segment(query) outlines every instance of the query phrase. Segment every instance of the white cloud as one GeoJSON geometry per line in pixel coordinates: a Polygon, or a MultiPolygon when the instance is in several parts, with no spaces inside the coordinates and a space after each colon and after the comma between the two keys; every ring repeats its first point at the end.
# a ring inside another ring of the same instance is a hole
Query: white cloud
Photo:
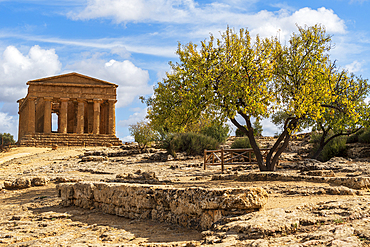
{"type": "Polygon", "coordinates": [[[189,11],[194,8],[194,2],[190,0],[180,1],[158,0],[89,0],[85,9],[79,13],[70,12],[69,15],[72,19],[82,19],[82,20],[98,18],[104,18],[108,17],[111,18],[118,23],[133,21],[133,22],[146,21],[171,22],[179,22],[187,17],[189,11]],[[188,11],[181,9],[183,8],[187,9],[188,11]]]}
{"type": "Polygon", "coordinates": [[[68,69],[102,79],[119,85],[117,92],[117,97],[118,101],[115,107],[123,107],[129,105],[137,97],[141,95],[152,94],[152,87],[148,85],[149,79],[149,72],[136,66],[130,60],[118,61],[114,60],[106,61],[94,57],[92,58],[86,59],[67,66],[68,69]]]}
{"type": "Polygon", "coordinates": [[[111,50],[111,52],[112,54],[116,54],[125,59],[131,58],[130,57],[131,55],[129,51],[127,51],[127,49],[123,46],[114,46],[111,50]]]}
{"type": "Polygon", "coordinates": [[[61,64],[59,61],[54,49],[47,50],[43,49],[36,45],[31,48],[30,49],[27,55],[23,55],[15,46],[9,46],[4,50],[1,58],[0,59],[0,86],[2,90],[0,90],[0,101],[5,102],[14,102],[17,100],[26,96],[27,90],[26,82],[32,79],[53,75],[60,72],[61,68],[61,64]]]}
{"type": "Polygon", "coordinates": [[[0,112],[0,133],[11,133],[14,137],[15,141],[17,139],[18,127],[18,119],[12,116],[10,116],[6,113],[2,112],[0,112]]]}
{"type": "Polygon", "coordinates": [[[145,109],[134,109],[137,111],[134,114],[130,115],[128,119],[122,120],[121,119],[118,123],[119,126],[124,127],[129,127],[129,125],[136,124],[138,122],[145,120],[145,118],[147,114],[147,108],[143,108],[145,109]]]}
{"type": "Polygon", "coordinates": [[[362,63],[356,60],[352,62],[352,63],[345,66],[345,69],[349,71],[347,72],[353,73],[358,72],[362,70],[362,63]]]}
{"type": "Polygon", "coordinates": [[[277,126],[271,122],[271,119],[263,119],[261,122],[263,129],[262,135],[265,136],[274,136],[276,132],[281,132],[277,126]]]}
{"type": "MultiPolygon", "coordinates": [[[[270,121],[272,120],[268,118],[267,119],[263,119],[262,118],[261,123],[263,130],[262,135],[265,136],[274,136],[275,133],[280,131],[278,127],[270,121]]],[[[229,119],[227,122],[227,123],[230,127],[231,132],[230,133],[231,136],[234,136],[237,128],[229,119]]],[[[239,115],[238,116],[237,114],[236,119],[240,124],[244,125],[246,124],[243,118],[239,115]]],[[[253,117],[251,120],[252,125],[253,124],[255,120],[253,117]]]]}
{"type": "Polygon", "coordinates": [[[245,25],[249,27],[252,35],[254,36],[258,34],[262,37],[276,36],[281,39],[282,42],[289,39],[292,32],[297,32],[296,23],[300,26],[312,26],[316,24],[320,24],[324,25],[328,33],[333,34],[337,33],[340,34],[344,34],[346,29],[345,23],[335,14],[333,10],[327,9],[323,7],[316,10],[312,9],[306,7],[294,12],[283,9],[276,13],[264,10],[257,13],[249,19],[245,21],[245,25]]]}
{"type": "MultiPolygon", "coordinates": [[[[215,2],[200,5],[195,0],[89,0],[85,9],[79,12],[70,12],[69,15],[72,19],[78,19],[85,20],[99,18],[104,18],[111,19],[116,23],[139,22],[154,22],[171,24],[192,24],[193,32],[194,35],[201,33],[203,37],[213,30],[224,30],[227,25],[238,28],[247,26],[253,35],[258,34],[264,37],[275,36],[280,28],[282,38],[287,39],[291,32],[296,31],[295,24],[311,26],[315,24],[320,23],[324,25],[329,33],[345,33],[345,23],[335,14],[333,10],[322,7],[316,10],[307,7],[294,11],[289,7],[282,5],[280,11],[275,12],[264,10],[254,13],[248,11],[250,4],[254,3],[252,1],[244,5],[236,5],[231,2],[215,2]]],[[[179,29],[175,34],[189,35],[189,33],[175,25],[172,28],[179,29]]]]}
{"type": "Polygon", "coordinates": [[[119,139],[121,139],[123,143],[128,142],[134,142],[135,140],[133,136],[126,136],[122,138],[119,139]]]}

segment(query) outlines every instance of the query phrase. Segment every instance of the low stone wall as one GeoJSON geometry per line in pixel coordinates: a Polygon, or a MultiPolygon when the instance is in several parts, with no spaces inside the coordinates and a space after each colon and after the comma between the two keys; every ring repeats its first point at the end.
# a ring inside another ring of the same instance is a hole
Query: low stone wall
{"type": "Polygon", "coordinates": [[[298,181],[317,182],[328,183],[345,186],[349,188],[358,189],[370,188],[370,177],[327,177],[317,176],[297,175],[285,174],[281,173],[269,172],[260,172],[256,173],[252,173],[239,175],[214,175],[211,180],[224,180],[247,181],[298,181]]]}
{"type": "Polygon", "coordinates": [[[235,215],[239,215],[258,210],[264,206],[267,202],[268,196],[267,192],[261,188],[226,188],[218,189],[194,188],[176,188],[166,185],[151,185],[112,183],[96,182],[98,183],[84,182],[78,183],[69,183],[59,184],[57,188],[62,199],[62,205],[67,206],[75,206],[92,209],[97,208],[106,213],[137,219],[151,219],[163,222],[174,223],[186,227],[201,230],[206,230],[210,228],[213,223],[219,220],[224,216],[235,215]]]}

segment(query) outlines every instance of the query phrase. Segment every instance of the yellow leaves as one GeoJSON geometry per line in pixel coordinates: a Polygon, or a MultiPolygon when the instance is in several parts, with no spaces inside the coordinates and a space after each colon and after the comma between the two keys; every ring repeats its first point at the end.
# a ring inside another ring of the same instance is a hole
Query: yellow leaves
{"type": "Polygon", "coordinates": [[[149,118],[161,121],[173,129],[177,125],[196,122],[199,117],[205,114],[210,116],[233,117],[240,111],[249,116],[262,117],[267,117],[276,110],[284,109],[289,115],[300,119],[309,118],[313,120],[321,119],[327,115],[337,117],[337,112],[327,111],[323,105],[333,105],[348,112],[353,118],[357,118],[356,109],[357,98],[362,98],[360,82],[367,86],[367,83],[342,73],[336,71],[326,52],[330,50],[330,38],[323,27],[318,25],[311,27],[298,27],[299,32],[292,35],[288,46],[283,46],[274,39],[261,39],[258,35],[253,43],[247,30],[241,29],[237,32],[229,28],[217,39],[211,35],[209,39],[202,41],[199,47],[192,43],[185,45],[178,44],[179,63],[169,63],[173,71],[161,82],[155,90],[155,98],[150,102],[149,118]]]}

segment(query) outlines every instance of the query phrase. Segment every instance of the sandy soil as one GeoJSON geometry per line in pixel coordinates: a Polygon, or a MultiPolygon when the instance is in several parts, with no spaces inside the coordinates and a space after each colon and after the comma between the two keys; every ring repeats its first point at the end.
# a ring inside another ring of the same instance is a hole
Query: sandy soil
{"type": "MultiPolygon", "coordinates": [[[[50,183],[45,186],[16,190],[0,190],[0,246],[95,246],[121,244],[125,246],[134,245],[145,246],[173,246],[190,244],[199,245],[203,238],[200,232],[173,225],[160,223],[148,220],[132,220],[117,216],[109,215],[93,210],[86,210],[74,207],[65,207],[59,206],[60,200],[55,189],[56,183],[50,183]]],[[[212,187],[250,187],[285,188],[306,187],[311,188],[332,186],[328,184],[303,182],[281,182],[273,181],[259,182],[211,181],[211,175],[220,173],[219,167],[212,167],[204,171],[201,165],[201,160],[161,162],[149,162],[138,157],[128,157],[102,162],[94,162],[80,163],[80,156],[89,148],[61,148],[53,151],[49,148],[36,148],[20,147],[0,154],[0,182],[24,176],[46,176],[50,178],[64,177],[92,181],[97,181],[114,178],[116,174],[127,173],[133,173],[138,170],[155,173],[160,180],[170,180],[174,182],[174,186],[185,187],[191,186],[212,187]],[[106,175],[88,172],[87,168],[107,171],[106,175]],[[173,169],[175,165],[179,168],[173,169]]],[[[305,203],[311,203],[352,198],[358,196],[340,195],[288,195],[279,193],[278,188],[271,192],[265,209],[290,206],[305,203]]],[[[369,191],[363,190],[364,196],[369,196],[369,191]]]]}

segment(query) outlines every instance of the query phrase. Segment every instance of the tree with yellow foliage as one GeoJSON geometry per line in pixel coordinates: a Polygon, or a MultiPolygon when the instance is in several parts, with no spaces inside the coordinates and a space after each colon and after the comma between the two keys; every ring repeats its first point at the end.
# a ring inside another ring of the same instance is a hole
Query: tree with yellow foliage
{"type": "Polygon", "coordinates": [[[241,29],[238,33],[229,28],[217,40],[212,34],[209,39],[202,42],[200,47],[192,43],[183,46],[179,44],[177,52],[180,61],[176,63],[170,63],[172,70],[163,81],[158,84],[154,91],[154,97],[146,101],[148,108],[148,117],[154,125],[165,126],[170,130],[182,129],[198,120],[203,116],[222,122],[228,119],[248,136],[261,171],[275,171],[280,155],[288,145],[291,135],[298,130],[300,125],[309,119],[315,121],[323,117],[328,105],[335,101],[336,97],[334,87],[335,82],[331,78],[332,74],[328,52],[331,47],[331,38],[322,26],[318,25],[311,27],[298,27],[299,32],[292,35],[287,46],[283,46],[275,39],[261,39],[258,35],[253,42],[248,31],[241,29]],[[283,131],[264,160],[255,139],[251,118],[269,118],[275,111],[284,111],[289,116],[285,120],[283,131]],[[236,116],[241,117],[246,123],[241,123],[236,116]]]}

